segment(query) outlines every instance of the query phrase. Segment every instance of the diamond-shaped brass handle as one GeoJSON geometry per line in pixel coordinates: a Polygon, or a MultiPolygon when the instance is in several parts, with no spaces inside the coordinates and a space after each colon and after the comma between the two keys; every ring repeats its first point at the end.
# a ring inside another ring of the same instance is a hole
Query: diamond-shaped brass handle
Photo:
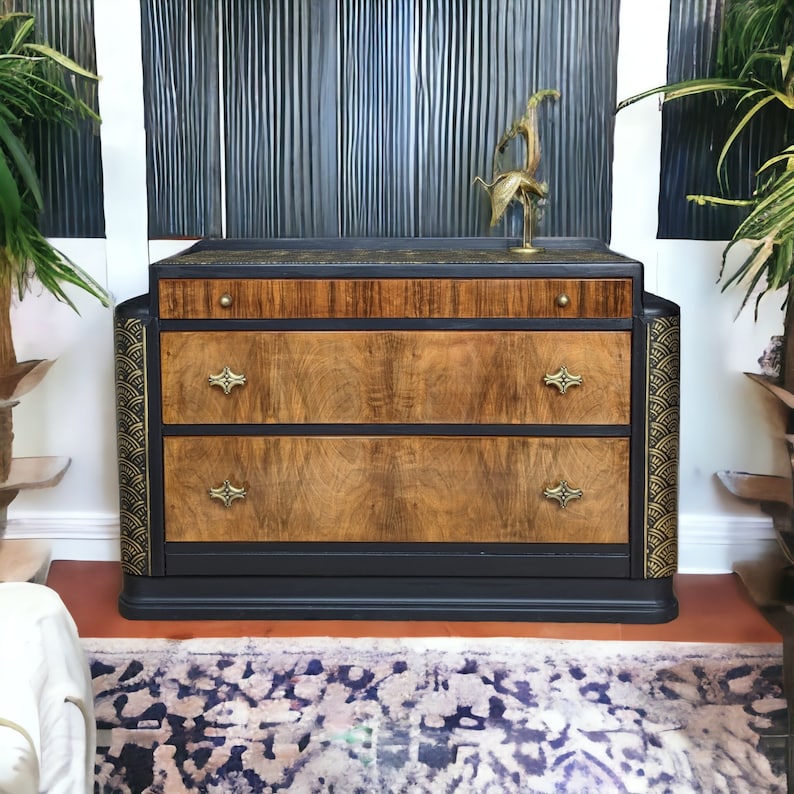
{"type": "Polygon", "coordinates": [[[210,386],[217,386],[223,389],[224,393],[228,395],[235,386],[240,386],[246,384],[246,378],[244,374],[234,374],[227,365],[221,372],[215,375],[210,374],[208,381],[210,386]]]}
{"type": "Polygon", "coordinates": [[[570,387],[582,385],[583,380],[582,376],[571,374],[564,364],[557,373],[551,374],[546,374],[543,379],[545,384],[551,386],[555,386],[559,390],[561,394],[565,394],[570,387]]]}
{"type": "Polygon", "coordinates": [[[570,487],[566,480],[561,480],[559,484],[552,488],[548,488],[544,489],[544,496],[548,499],[552,499],[558,501],[562,509],[566,508],[568,502],[574,500],[582,498],[584,492],[580,489],[570,487]]]}
{"type": "Polygon", "coordinates": [[[225,508],[230,508],[234,500],[239,499],[245,499],[247,493],[244,487],[238,488],[232,485],[229,480],[225,480],[221,486],[209,489],[208,493],[211,499],[218,499],[224,503],[225,508]]]}

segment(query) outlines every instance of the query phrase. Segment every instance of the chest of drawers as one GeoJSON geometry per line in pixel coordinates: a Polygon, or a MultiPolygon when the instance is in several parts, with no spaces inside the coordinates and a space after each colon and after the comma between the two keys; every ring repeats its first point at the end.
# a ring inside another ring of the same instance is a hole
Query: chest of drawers
{"type": "Polygon", "coordinates": [[[530,259],[493,240],[207,241],[176,257],[152,265],[150,293],[122,304],[116,310],[116,365],[123,585],[119,608],[127,617],[424,618],[659,622],[673,618],[678,610],[671,583],[676,564],[678,411],[678,307],[643,291],[642,266],[589,241],[558,241],[530,259]]]}

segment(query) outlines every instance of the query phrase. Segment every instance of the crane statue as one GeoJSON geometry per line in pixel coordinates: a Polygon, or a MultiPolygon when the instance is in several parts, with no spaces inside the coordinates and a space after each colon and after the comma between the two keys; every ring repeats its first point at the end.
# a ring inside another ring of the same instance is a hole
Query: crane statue
{"type": "Polygon", "coordinates": [[[522,246],[512,249],[520,253],[531,254],[543,250],[532,245],[532,225],[536,202],[548,195],[548,186],[537,179],[536,174],[541,158],[541,148],[538,130],[537,109],[544,99],[559,99],[561,93],[554,89],[543,89],[529,97],[524,115],[515,121],[499,140],[494,151],[493,162],[493,182],[488,183],[478,176],[474,178],[485,187],[490,197],[492,212],[490,224],[491,228],[500,222],[509,204],[514,200],[519,200],[523,209],[523,239],[522,246]],[[501,158],[506,150],[508,143],[519,135],[524,138],[526,146],[524,168],[516,170],[501,171],[501,158]]]}

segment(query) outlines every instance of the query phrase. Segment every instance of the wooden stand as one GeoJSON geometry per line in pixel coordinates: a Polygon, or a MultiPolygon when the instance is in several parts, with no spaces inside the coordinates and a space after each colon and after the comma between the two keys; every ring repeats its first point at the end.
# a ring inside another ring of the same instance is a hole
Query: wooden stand
{"type": "MultiPolygon", "coordinates": [[[[53,487],[60,482],[71,462],[68,457],[41,457],[13,458],[9,456],[0,466],[5,477],[0,483],[0,581],[35,581],[42,584],[45,580],[50,560],[50,545],[39,540],[4,538],[8,507],[21,490],[26,490],[53,487]]],[[[39,383],[52,365],[52,361],[31,361],[18,364],[13,370],[0,377],[0,386],[4,393],[10,394],[9,399],[0,402],[0,414],[2,418],[4,441],[3,447],[10,452],[13,435],[12,431],[11,412],[21,397],[39,383]]]]}
{"type": "MultiPolygon", "coordinates": [[[[792,509],[794,509],[794,491],[792,487],[792,478],[743,472],[719,471],[717,476],[726,489],[734,495],[745,500],[758,502],[762,510],[772,517],[778,544],[790,565],[794,565],[794,527],[792,527],[792,509]]],[[[794,406],[794,393],[785,388],[774,378],[753,373],[745,373],[746,376],[776,397],[785,407],[789,416],[794,406]]],[[[787,433],[784,435],[794,471],[794,435],[787,433]]]]}

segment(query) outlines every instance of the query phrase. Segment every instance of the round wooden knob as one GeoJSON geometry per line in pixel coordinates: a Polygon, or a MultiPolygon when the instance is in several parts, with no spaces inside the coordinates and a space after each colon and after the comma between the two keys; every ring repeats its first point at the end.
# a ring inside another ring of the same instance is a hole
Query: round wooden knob
{"type": "Polygon", "coordinates": [[[556,301],[557,306],[564,308],[568,306],[570,302],[570,299],[568,295],[562,292],[561,294],[557,296],[556,301]]]}
{"type": "Polygon", "coordinates": [[[220,305],[224,308],[228,308],[232,305],[233,301],[232,297],[229,293],[224,293],[219,300],[220,305]]]}

